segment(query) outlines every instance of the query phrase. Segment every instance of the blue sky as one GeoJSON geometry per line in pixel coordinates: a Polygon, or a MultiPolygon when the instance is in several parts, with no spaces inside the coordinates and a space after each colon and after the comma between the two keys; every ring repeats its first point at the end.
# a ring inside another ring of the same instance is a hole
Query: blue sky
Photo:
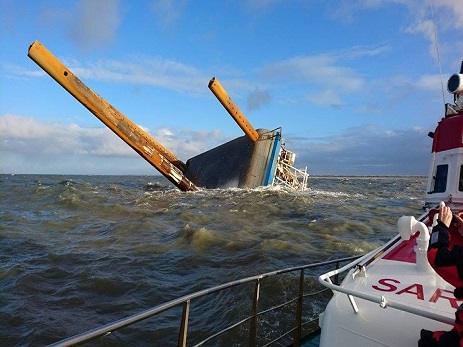
{"type": "Polygon", "coordinates": [[[135,153],[27,57],[28,46],[35,40],[39,40],[92,89],[184,161],[194,156],[243,134],[207,87],[209,80],[216,76],[255,128],[282,128],[286,148],[297,153],[295,167],[306,167],[312,175],[427,175],[431,141],[427,136],[443,115],[444,102],[452,102],[452,96],[446,92],[446,81],[450,75],[459,71],[463,55],[463,0],[431,0],[399,0],[225,0],[219,1],[194,0],[125,1],[107,0],[51,1],[0,0],[0,173],[101,174],[159,174],[156,170],[135,153]],[[437,53],[433,17],[437,35],[440,60],[437,53]],[[444,87],[443,97],[440,70],[444,87]]]}

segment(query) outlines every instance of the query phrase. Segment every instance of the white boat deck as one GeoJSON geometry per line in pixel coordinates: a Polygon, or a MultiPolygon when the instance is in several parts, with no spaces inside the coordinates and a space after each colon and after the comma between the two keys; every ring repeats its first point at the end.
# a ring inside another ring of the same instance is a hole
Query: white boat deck
{"type": "MultiPolygon", "coordinates": [[[[345,280],[339,287],[326,282],[330,288],[335,289],[335,295],[320,318],[322,330],[320,346],[416,346],[423,328],[432,331],[443,330],[447,331],[452,329],[452,324],[455,318],[455,312],[462,301],[455,299],[453,292],[454,288],[444,280],[429,266],[422,267],[417,264],[416,241],[416,235],[408,240],[397,239],[384,248],[369,255],[359,262],[357,269],[351,270],[345,280]]],[[[458,232],[451,230],[454,241],[463,242],[462,238],[458,232]]],[[[320,277],[324,281],[343,268],[320,277]]]]}

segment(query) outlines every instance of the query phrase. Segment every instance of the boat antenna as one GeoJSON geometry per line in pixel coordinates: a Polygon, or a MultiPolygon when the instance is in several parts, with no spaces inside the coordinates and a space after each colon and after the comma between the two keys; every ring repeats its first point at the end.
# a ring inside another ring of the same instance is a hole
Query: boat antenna
{"type": "Polygon", "coordinates": [[[434,16],[433,5],[432,0],[429,0],[430,4],[431,12],[433,27],[434,36],[435,40],[435,44],[437,56],[439,70],[441,85],[441,87],[443,102],[445,105],[445,97],[443,80],[442,76],[441,59],[440,61],[439,45],[437,31],[435,23],[434,16]]]}

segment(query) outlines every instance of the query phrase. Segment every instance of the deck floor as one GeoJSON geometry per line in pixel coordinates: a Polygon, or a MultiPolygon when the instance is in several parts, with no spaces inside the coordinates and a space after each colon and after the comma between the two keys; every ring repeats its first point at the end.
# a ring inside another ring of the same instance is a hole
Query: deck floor
{"type": "Polygon", "coordinates": [[[309,335],[308,335],[302,339],[300,346],[303,347],[319,347],[320,343],[321,329],[317,329],[319,330],[315,331],[309,335]]]}

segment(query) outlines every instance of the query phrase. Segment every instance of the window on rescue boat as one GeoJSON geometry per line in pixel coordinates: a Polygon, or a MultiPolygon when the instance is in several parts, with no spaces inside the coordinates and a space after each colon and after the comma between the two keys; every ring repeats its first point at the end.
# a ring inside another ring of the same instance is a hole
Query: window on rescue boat
{"type": "Polygon", "coordinates": [[[461,165],[460,170],[459,185],[459,191],[463,191],[463,165],[461,165]]]}
{"type": "Polygon", "coordinates": [[[434,180],[435,180],[433,193],[438,193],[445,192],[446,190],[447,179],[448,173],[448,165],[438,165],[436,169],[436,176],[435,174],[434,180]]]}

